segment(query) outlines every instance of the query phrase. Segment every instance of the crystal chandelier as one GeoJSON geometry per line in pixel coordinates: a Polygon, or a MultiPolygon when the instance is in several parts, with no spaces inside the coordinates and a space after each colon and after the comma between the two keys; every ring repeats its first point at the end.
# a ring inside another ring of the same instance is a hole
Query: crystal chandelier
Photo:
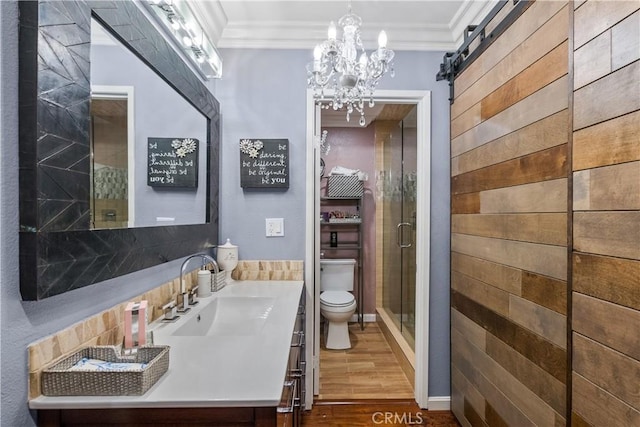
{"type": "Polygon", "coordinates": [[[378,38],[378,49],[367,55],[362,43],[360,32],[361,18],[351,12],[351,6],[349,2],[348,13],[339,19],[338,25],[342,30],[342,39],[338,41],[336,25],[332,21],[328,30],[328,39],[314,48],[314,61],[307,65],[308,81],[308,86],[314,90],[314,99],[325,109],[332,108],[337,111],[345,106],[347,122],[354,111],[360,112],[359,124],[364,127],[366,123],[364,110],[366,97],[370,108],[374,106],[373,93],[381,77],[388,71],[394,77],[393,62],[394,52],[386,48],[387,38],[385,31],[381,31],[378,38]],[[331,98],[325,97],[324,89],[333,89],[333,94],[331,98]],[[359,49],[361,53],[358,59],[359,49]]]}

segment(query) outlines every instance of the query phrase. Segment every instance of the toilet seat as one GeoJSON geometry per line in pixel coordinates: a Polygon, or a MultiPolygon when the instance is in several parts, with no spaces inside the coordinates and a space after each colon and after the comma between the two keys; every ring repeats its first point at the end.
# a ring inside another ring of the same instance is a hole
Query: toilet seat
{"type": "Polygon", "coordinates": [[[355,303],[355,299],[354,295],[349,292],[345,291],[325,291],[320,294],[320,300],[321,304],[327,307],[333,307],[337,308],[350,306],[355,303]]]}

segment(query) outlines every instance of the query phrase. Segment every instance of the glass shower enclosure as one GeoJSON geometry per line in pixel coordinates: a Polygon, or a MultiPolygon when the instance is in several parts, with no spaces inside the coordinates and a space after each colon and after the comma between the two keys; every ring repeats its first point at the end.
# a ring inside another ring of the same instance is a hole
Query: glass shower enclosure
{"type": "Polygon", "coordinates": [[[416,269],[416,244],[417,152],[416,106],[414,107],[405,118],[392,128],[388,138],[383,147],[384,152],[383,169],[378,173],[380,197],[383,209],[383,234],[382,253],[383,257],[382,292],[382,308],[410,347],[415,351],[416,269]]]}

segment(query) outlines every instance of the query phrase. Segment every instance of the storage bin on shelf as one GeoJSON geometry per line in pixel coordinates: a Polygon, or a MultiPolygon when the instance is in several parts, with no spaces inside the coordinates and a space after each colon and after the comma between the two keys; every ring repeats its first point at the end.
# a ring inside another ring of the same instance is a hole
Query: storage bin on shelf
{"type": "Polygon", "coordinates": [[[364,189],[363,188],[363,182],[359,179],[357,175],[328,175],[327,189],[326,193],[327,197],[344,198],[357,198],[362,197],[364,189]]]}

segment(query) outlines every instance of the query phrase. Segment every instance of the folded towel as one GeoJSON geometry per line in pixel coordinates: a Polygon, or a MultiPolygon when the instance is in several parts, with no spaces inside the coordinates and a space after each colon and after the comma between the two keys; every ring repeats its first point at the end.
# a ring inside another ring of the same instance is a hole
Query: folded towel
{"type": "Polygon", "coordinates": [[[70,368],[71,371],[140,371],[146,368],[147,364],[145,363],[129,363],[109,362],[97,359],[83,358],[70,368]]]}
{"type": "Polygon", "coordinates": [[[357,175],[360,181],[364,181],[368,180],[368,174],[357,169],[350,169],[340,166],[336,166],[332,168],[332,169],[329,175],[346,175],[348,176],[357,175]]]}

